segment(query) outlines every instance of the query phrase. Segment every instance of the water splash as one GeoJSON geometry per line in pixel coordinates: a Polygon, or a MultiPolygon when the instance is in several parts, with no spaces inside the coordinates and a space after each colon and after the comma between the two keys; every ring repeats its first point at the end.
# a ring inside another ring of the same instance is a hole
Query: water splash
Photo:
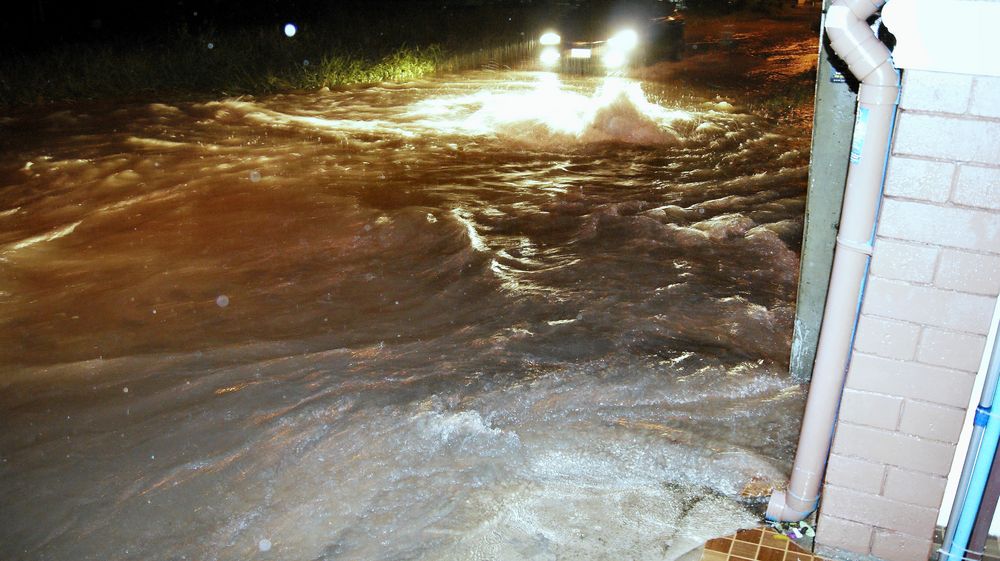
{"type": "Polygon", "coordinates": [[[663,144],[676,143],[680,137],[673,127],[676,123],[690,121],[693,117],[684,111],[666,109],[649,101],[638,82],[616,77],[606,78],[591,95],[567,88],[555,74],[541,73],[533,87],[525,91],[500,92],[487,90],[466,95],[438,97],[417,103],[409,112],[419,125],[438,131],[476,136],[497,136],[537,145],[551,145],[561,143],[623,142],[639,144],[663,144]]]}

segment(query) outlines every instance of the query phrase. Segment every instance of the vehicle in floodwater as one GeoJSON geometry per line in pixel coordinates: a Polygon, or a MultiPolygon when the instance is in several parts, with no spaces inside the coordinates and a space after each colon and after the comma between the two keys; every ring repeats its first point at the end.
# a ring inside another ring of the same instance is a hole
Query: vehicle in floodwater
{"type": "Polygon", "coordinates": [[[538,60],[544,69],[576,73],[614,73],[631,66],[663,59],[678,60],[683,56],[685,22],[678,3],[672,0],[643,0],[639,1],[603,0],[579,0],[561,3],[554,11],[553,23],[540,34],[538,60]]]}

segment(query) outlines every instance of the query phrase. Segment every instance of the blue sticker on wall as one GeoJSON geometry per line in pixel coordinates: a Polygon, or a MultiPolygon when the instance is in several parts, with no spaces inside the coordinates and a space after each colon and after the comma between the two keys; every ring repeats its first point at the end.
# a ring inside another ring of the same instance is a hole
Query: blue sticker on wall
{"type": "Polygon", "coordinates": [[[860,163],[862,153],[866,139],[869,113],[869,109],[864,107],[858,107],[851,148],[850,163],[855,164],[860,163]]]}

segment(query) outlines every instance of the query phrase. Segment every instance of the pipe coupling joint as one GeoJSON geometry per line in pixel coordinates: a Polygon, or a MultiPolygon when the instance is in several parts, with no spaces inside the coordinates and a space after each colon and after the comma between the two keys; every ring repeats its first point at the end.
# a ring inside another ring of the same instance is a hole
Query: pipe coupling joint
{"type": "Polygon", "coordinates": [[[852,251],[869,256],[873,255],[873,245],[871,241],[862,242],[858,242],[851,240],[849,240],[841,236],[837,236],[836,241],[839,246],[852,251]]]}

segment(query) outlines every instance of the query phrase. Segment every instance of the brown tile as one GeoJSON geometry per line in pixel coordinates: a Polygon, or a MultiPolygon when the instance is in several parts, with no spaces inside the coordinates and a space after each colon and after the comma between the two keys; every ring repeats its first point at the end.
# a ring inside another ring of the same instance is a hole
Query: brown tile
{"type": "Polygon", "coordinates": [[[717,551],[707,550],[707,549],[703,551],[701,561],[728,561],[729,557],[727,553],[717,551]]]}
{"type": "Polygon", "coordinates": [[[793,553],[810,553],[803,549],[796,543],[791,540],[788,540],[788,551],[791,551],[793,553]]]}
{"type": "Polygon", "coordinates": [[[717,539],[709,540],[705,545],[705,550],[725,553],[729,553],[731,545],[734,542],[729,538],[719,538],[717,539]]]}
{"type": "Polygon", "coordinates": [[[790,551],[786,553],[785,561],[823,561],[811,555],[812,554],[793,552],[790,551]]]}
{"type": "Polygon", "coordinates": [[[732,546],[731,555],[734,556],[744,557],[750,559],[755,559],[759,546],[755,543],[750,543],[739,541],[735,541],[732,546]]]}
{"type": "Polygon", "coordinates": [[[762,535],[762,531],[759,529],[747,529],[738,531],[736,535],[736,540],[753,543],[755,544],[760,543],[762,535]]]}
{"type": "Polygon", "coordinates": [[[754,561],[754,560],[742,557],[732,557],[731,556],[730,561],[754,561]]]}
{"type": "Polygon", "coordinates": [[[785,550],[789,545],[791,541],[786,537],[771,531],[766,531],[762,539],[761,544],[764,546],[785,550]]]}
{"type": "Polygon", "coordinates": [[[759,561],[784,561],[785,551],[766,547],[761,547],[756,558],[759,561]]]}

